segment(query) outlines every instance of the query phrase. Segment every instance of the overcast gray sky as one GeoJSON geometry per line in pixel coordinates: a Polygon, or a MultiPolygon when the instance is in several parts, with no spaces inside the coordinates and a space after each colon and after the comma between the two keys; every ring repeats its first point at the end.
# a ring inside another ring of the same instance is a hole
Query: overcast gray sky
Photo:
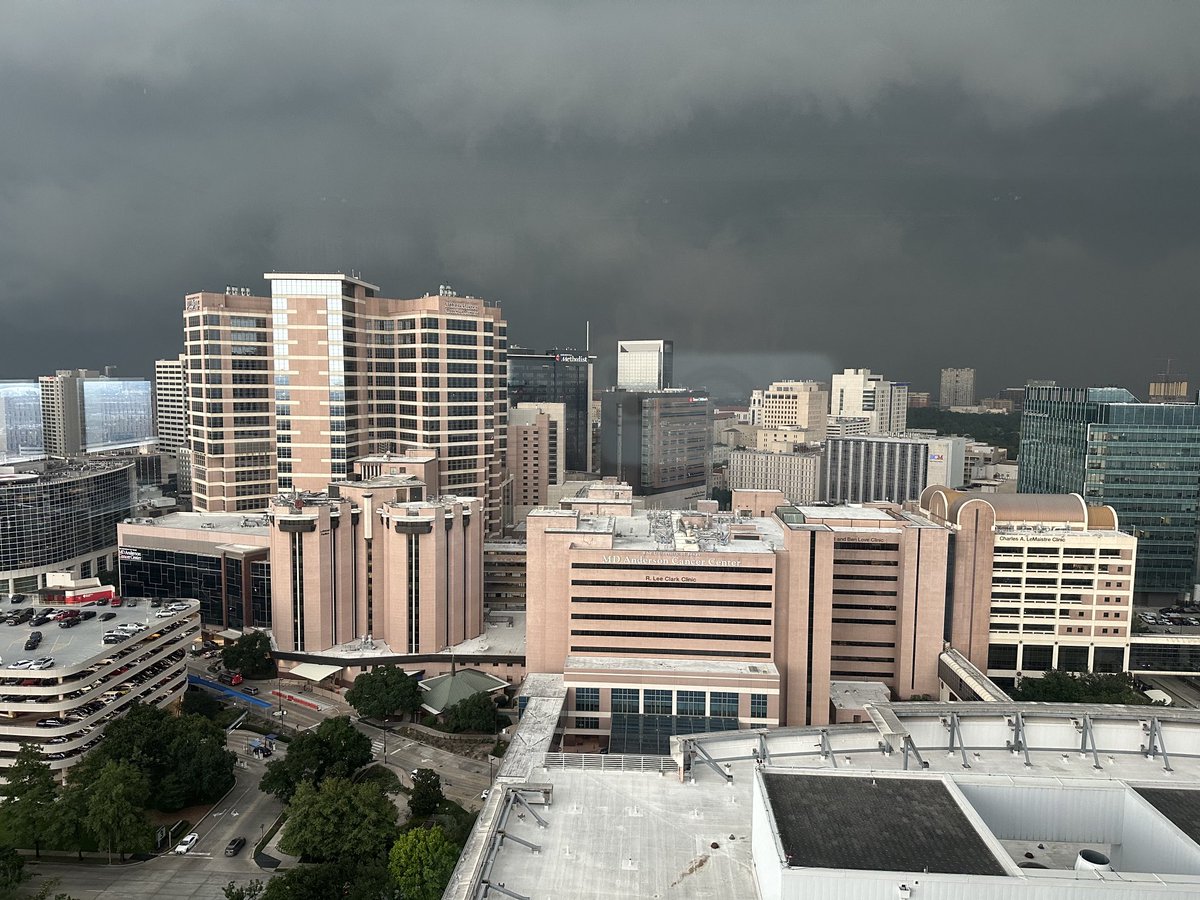
{"type": "Polygon", "coordinates": [[[0,379],[115,361],[128,374],[149,373],[152,359],[179,352],[182,295],[231,283],[262,289],[264,270],[359,270],[391,296],[416,296],[442,283],[503,302],[513,340],[528,346],[581,344],[589,317],[594,348],[609,367],[616,338],[673,337],[685,376],[723,391],[746,390],[772,377],[826,377],[837,366],[866,366],[930,390],[942,365],[976,365],[984,391],[1042,376],[1068,383],[1123,382],[1138,394],[1169,357],[1200,380],[1196,349],[1200,276],[1200,3],[676,3],[112,2],[41,2],[0,6],[0,379]]]}

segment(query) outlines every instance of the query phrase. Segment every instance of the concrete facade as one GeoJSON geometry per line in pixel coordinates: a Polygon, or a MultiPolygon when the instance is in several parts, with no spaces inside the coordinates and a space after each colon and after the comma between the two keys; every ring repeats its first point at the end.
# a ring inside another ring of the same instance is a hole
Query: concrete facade
{"type": "Polygon", "coordinates": [[[177,358],[155,360],[154,401],[155,427],[158,451],[162,453],[174,453],[179,449],[188,446],[187,421],[187,407],[186,358],[181,354],[177,358]]]}
{"type": "Polygon", "coordinates": [[[819,443],[825,439],[830,403],[829,389],[826,385],[812,381],[780,381],[771,383],[763,393],[760,424],[766,429],[784,428],[798,430],[804,443],[819,443]]]}
{"type": "Polygon", "coordinates": [[[975,387],[976,372],[974,368],[942,368],[940,378],[939,407],[945,411],[953,407],[974,407],[976,398],[975,387]]]}
{"type": "Polygon", "coordinates": [[[866,417],[869,421],[868,432],[872,434],[891,434],[905,431],[907,423],[908,383],[886,381],[881,375],[872,373],[870,369],[848,369],[832,376],[830,398],[830,416],[866,417]]]}
{"type": "Polygon", "coordinates": [[[1020,675],[1035,676],[1055,667],[1080,672],[1127,671],[1138,539],[1118,530],[1118,516],[1111,507],[1086,505],[1081,495],[999,495],[957,491],[932,485],[921,495],[921,513],[953,530],[951,643],[976,666],[1004,684],[1020,675]]]}
{"type": "Polygon", "coordinates": [[[755,489],[776,489],[782,492],[791,503],[812,503],[820,499],[822,492],[821,469],[822,455],[821,451],[797,452],[763,452],[751,450],[735,450],[730,453],[727,476],[730,489],[736,490],[755,489]]]}

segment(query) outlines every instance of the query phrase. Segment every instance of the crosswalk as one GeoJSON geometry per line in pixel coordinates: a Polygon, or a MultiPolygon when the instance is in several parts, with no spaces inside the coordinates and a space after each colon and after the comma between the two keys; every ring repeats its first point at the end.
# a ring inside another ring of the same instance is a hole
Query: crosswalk
{"type": "Polygon", "coordinates": [[[382,741],[377,739],[371,741],[372,752],[374,756],[383,755],[384,751],[384,745],[382,741]]]}

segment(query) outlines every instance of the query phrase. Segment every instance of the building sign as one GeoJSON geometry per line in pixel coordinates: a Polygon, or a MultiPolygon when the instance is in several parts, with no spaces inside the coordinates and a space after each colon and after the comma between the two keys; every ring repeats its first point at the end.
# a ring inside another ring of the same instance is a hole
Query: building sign
{"type": "Polygon", "coordinates": [[[1062,536],[1039,534],[1032,534],[1030,535],[1008,535],[998,536],[997,544],[1018,543],[1067,543],[1067,536],[1062,536]]]}
{"type": "Polygon", "coordinates": [[[443,311],[449,314],[475,316],[481,315],[481,306],[478,301],[470,301],[459,299],[442,297],[442,303],[443,311]]]}
{"type": "Polygon", "coordinates": [[[666,556],[630,556],[608,555],[601,558],[605,564],[637,566],[648,565],[681,566],[698,566],[732,568],[740,568],[744,562],[740,559],[717,557],[702,557],[697,554],[679,554],[666,556]]]}
{"type": "Polygon", "coordinates": [[[929,461],[934,462],[939,462],[944,461],[944,455],[940,453],[929,453],[929,461]]]}
{"type": "Polygon", "coordinates": [[[140,549],[123,546],[119,548],[119,559],[122,560],[141,562],[143,558],[140,549]]]}
{"type": "Polygon", "coordinates": [[[556,361],[568,363],[588,363],[590,359],[586,356],[567,354],[559,354],[555,356],[556,361]]]}

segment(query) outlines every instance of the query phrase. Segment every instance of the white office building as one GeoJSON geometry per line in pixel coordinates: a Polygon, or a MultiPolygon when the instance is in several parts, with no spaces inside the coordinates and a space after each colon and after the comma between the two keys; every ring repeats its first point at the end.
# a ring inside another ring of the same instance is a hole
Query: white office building
{"type": "Polygon", "coordinates": [[[872,373],[870,369],[855,369],[847,368],[841,373],[832,375],[830,416],[866,417],[869,421],[869,434],[893,434],[905,431],[907,425],[908,383],[886,381],[881,375],[872,373]]]}
{"type": "Polygon", "coordinates": [[[181,354],[176,358],[155,360],[154,403],[155,427],[158,451],[162,453],[173,453],[179,449],[187,446],[187,398],[185,357],[181,354]]]}
{"type": "Polygon", "coordinates": [[[617,388],[630,391],[655,391],[673,387],[673,342],[669,340],[633,340],[618,342],[617,357],[617,388]]]}

